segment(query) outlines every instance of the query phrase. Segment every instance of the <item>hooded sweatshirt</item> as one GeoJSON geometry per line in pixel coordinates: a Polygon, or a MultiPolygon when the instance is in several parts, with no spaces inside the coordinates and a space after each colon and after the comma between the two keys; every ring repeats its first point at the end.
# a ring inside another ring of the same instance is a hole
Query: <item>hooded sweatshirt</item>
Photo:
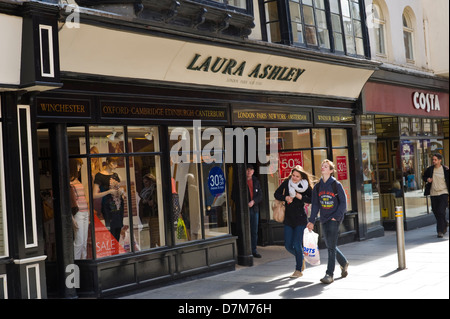
{"type": "Polygon", "coordinates": [[[317,186],[313,188],[311,199],[312,206],[311,211],[311,215],[309,220],[313,224],[320,210],[320,221],[322,224],[334,218],[337,222],[342,222],[344,218],[344,215],[347,209],[347,200],[345,192],[341,183],[338,182],[332,175],[325,183],[322,178],[321,178],[317,186]],[[332,183],[336,182],[337,197],[335,196],[332,183]]]}

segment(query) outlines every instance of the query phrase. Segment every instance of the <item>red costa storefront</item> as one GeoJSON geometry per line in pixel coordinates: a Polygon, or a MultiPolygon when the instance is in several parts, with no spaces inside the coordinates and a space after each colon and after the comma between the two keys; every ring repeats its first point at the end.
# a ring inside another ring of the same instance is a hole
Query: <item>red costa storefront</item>
{"type": "MultiPolygon", "coordinates": [[[[402,206],[405,213],[405,229],[410,229],[435,223],[434,217],[431,213],[431,204],[429,199],[422,194],[424,185],[421,177],[425,169],[432,164],[432,154],[439,152],[444,156],[444,164],[449,165],[448,152],[448,128],[449,104],[448,81],[434,78],[420,78],[402,75],[402,86],[398,80],[394,85],[392,79],[399,74],[389,74],[390,81],[371,81],[367,82],[362,92],[362,112],[360,125],[361,133],[361,149],[363,176],[363,199],[366,218],[376,223],[376,216],[379,211],[381,224],[387,229],[395,227],[394,212],[396,206],[402,206]]],[[[374,78],[380,79],[378,74],[374,78]]]]}

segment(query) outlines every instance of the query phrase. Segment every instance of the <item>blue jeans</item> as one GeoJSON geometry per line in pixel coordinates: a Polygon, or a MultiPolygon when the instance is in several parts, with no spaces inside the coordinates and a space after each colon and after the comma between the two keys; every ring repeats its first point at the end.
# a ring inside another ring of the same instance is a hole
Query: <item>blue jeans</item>
{"type": "Polygon", "coordinates": [[[260,212],[255,212],[255,210],[252,206],[251,208],[249,208],[250,221],[251,241],[252,254],[258,253],[257,252],[258,229],[259,213],[260,212]]]}
{"type": "Polygon", "coordinates": [[[339,229],[340,223],[336,221],[330,220],[323,224],[322,225],[322,230],[323,228],[325,242],[328,250],[328,264],[326,274],[333,276],[335,267],[336,258],[340,266],[344,267],[348,261],[346,258],[338,248],[337,244],[339,233],[339,229]]]}
{"type": "Polygon", "coordinates": [[[284,232],[285,246],[286,250],[295,256],[296,262],[296,268],[294,269],[301,271],[303,262],[303,236],[304,230],[306,226],[304,225],[293,227],[285,225],[284,228],[284,232]]]}

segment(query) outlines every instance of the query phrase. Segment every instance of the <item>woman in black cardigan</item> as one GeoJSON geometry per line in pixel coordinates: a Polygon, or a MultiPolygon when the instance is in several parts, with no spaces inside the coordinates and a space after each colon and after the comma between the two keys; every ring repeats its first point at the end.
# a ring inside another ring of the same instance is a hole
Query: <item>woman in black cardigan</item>
{"type": "Polygon", "coordinates": [[[304,268],[303,249],[303,236],[304,230],[307,224],[307,216],[304,207],[304,203],[311,203],[312,186],[311,177],[301,166],[297,165],[292,170],[290,175],[282,183],[275,192],[274,196],[276,200],[285,201],[285,213],[284,228],[285,246],[286,250],[293,254],[296,259],[296,267],[294,272],[291,276],[291,278],[297,278],[302,276],[302,272],[304,268]]]}

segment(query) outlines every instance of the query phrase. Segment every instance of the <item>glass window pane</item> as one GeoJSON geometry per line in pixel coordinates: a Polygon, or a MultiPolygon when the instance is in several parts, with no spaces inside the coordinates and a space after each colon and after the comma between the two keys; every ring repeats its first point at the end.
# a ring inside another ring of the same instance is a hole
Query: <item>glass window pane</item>
{"type": "Polygon", "coordinates": [[[312,0],[304,0],[302,1],[304,5],[307,5],[312,6],[313,5],[312,0]]]}
{"type": "Polygon", "coordinates": [[[312,129],[313,145],[313,147],[327,147],[325,129],[312,129]]]}
{"type": "Polygon", "coordinates": [[[311,25],[315,25],[314,12],[312,7],[307,6],[303,6],[303,12],[305,24],[311,25]]]}
{"type": "Polygon", "coordinates": [[[361,38],[363,37],[362,32],[362,26],[360,21],[354,20],[353,19],[354,35],[357,37],[361,37],[361,38]]]}
{"type": "Polygon", "coordinates": [[[355,38],[356,48],[356,54],[360,55],[364,55],[364,46],[363,39],[361,38],[355,38]]]}
{"type": "Polygon", "coordinates": [[[160,156],[135,156],[130,158],[130,175],[131,179],[130,183],[132,190],[133,220],[133,228],[136,245],[135,250],[143,250],[163,246],[165,245],[164,222],[163,204],[161,178],[160,156]]]}
{"type": "Polygon", "coordinates": [[[245,9],[247,8],[247,5],[246,0],[228,0],[228,5],[229,5],[240,8],[245,9]]]}
{"type": "Polygon", "coordinates": [[[147,127],[128,127],[127,132],[128,130],[128,142],[129,152],[159,152],[159,132],[157,127],[145,126],[147,127]]]}
{"type": "Polygon", "coordinates": [[[325,7],[324,0],[315,0],[315,4],[316,8],[320,9],[325,10],[325,7]]]}
{"type": "Polygon", "coordinates": [[[339,6],[339,0],[329,0],[330,4],[330,10],[331,12],[339,14],[340,13],[339,6]]]}
{"type": "Polygon", "coordinates": [[[313,27],[311,27],[307,26],[305,30],[305,36],[307,44],[316,46],[318,45],[317,40],[316,29],[313,27]]]}
{"type": "Polygon", "coordinates": [[[364,188],[363,189],[363,199],[364,211],[368,228],[374,227],[380,225],[381,221],[380,198],[377,185],[376,175],[377,160],[376,143],[374,139],[370,141],[362,141],[361,144],[363,171],[364,188]]]}
{"type": "Polygon", "coordinates": [[[302,44],[304,43],[303,36],[303,28],[302,24],[294,23],[292,23],[293,42],[302,44]]]}
{"type": "Polygon", "coordinates": [[[321,176],[321,167],[323,160],[327,159],[327,151],[325,150],[315,150],[313,151],[314,157],[314,176],[315,176],[319,179],[321,176]]]}
{"type": "Polygon", "coordinates": [[[335,50],[343,52],[344,51],[343,38],[341,33],[339,33],[333,32],[335,46],[335,50]]]}
{"type": "Polygon", "coordinates": [[[90,141],[91,153],[93,153],[92,148],[96,149],[98,153],[102,154],[113,153],[124,153],[125,151],[124,138],[123,134],[124,130],[122,126],[89,126],[89,135],[90,141]]]}
{"type": "Polygon", "coordinates": [[[341,24],[341,20],[339,15],[333,14],[331,15],[332,27],[333,31],[335,31],[341,33],[342,31],[341,24]]]}
{"type": "Polygon", "coordinates": [[[276,43],[281,42],[281,36],[280,27],[278,22],[274,22],[276,23],[272,23],[268,24],[268,41],[276,43]]]}
{"type": "Polygon", "coordinates": [[[414,59],[413,50],[412,40],[412,36],[411,32],[404,31],[404,42],[406,58],[409,60],[413,60],[414,59]]]}
{"type": "Polygon", "coordinates": [[[87,248],[92,247],[91,238],[89,235],[90,222],[89,201],[89,183],[87,165],[87,158],[69,158],[69,169],[71,202],[73,201],[72,207],[76,207],[75,211],[72,211],[75,229],[74,230],[74,258],[75,260],[92,258],[92,250],[87,248]]]}
{"type": "MultiPolygon", "coordinates": [[[[103,168],[95,175],[93,188],[94,210],[95,240],[96,238],[96,254],[97,258],[105,257],[125,253],[131,251],[129,221],[129,213],[127,197],[127,189],[126,171],[123,162],[119,162],[119,157],[108,156],[100,159],[104,164],[103,168]]],[[[100,149],[104,149],[103,143],[108,143],[107,141],[103,141],[98,145],[100,149]]]]}
{"type": "Polygon", "coordinates": [[[353,31],[352,20],[349,18],[344,17],[343,19],[344,31],[345,34],[351,36],[353,36],[353,31]]]}
{"type": "Polygon", "coordinates": [[[316,10],[317,27],[324,29],[328,28],[327,27],[327,23],[326,18],[325,11],[320,10],[316,10]]]}
{"type": "Polygon", "coordinates": [[[300,5],[298,3],[290,2],[289,5],[290,9],[290,13],[291,21],[294,22],[300,22],[302,21],[300,9],[300,5]]]}
{"type": "Polygon", "coordinates": [[[341,5],[342,15],[346,17],[350,17],[350,10],[348,0],[342,0],[340,1],[341,5]]]}
{"type": "Polygon", "coordinates": [[[204,209],[204,217],[205,238],[214,237],[227,234],[229,233],[228,220],[228,211],[225,172],[223,164],[213,162],[209,164],[204,162],[202,164],[203,187],[204,209]]]}
{"type": "Polygon", "coordinates": [[[352,18],[360,20],[361,19],[360,12],[359,4],[357,2],[351,1],[352,18]]]}
{"type": "Polygon", "coordinates": [[[319,42],[319,46],[323,48],[330,49],[330,43],[329,34],[327,29],[318,29],[319,42]]]}
{"type": "Polygon", "coordinates": [[[376,47],[377,53],[384,54],[386,53],[385,46],[384,26],[384,25],[377,24],[375,29],[376,35],[376,47]]]}
{"type": "Polygon", "coordinates": [[[349,54],[356,54],[355,44],[354,42],[354,38],[351,36],[347,36],[345,37],[346,43],[346,47],[348,55],[349,54]]]}
{"type": "Polygon", "coordinates": [[[277,2],[273,1],[275,2],[271,2],[265,3],[265,13],[267,21],[265,22],[275,21],[279,20],[278,11],[277,2]]]}
{"type": "Polygon", "coordinates": [[[344,129],[331,129],[332,139],[332,143],[333,147],[343,147],[348,146],[347,139],[347,131],[344,129]]]}
{"type": "Polygon", "coordinates": [[[346,194],[347,198],[347,211],[352,210],[351,191],[351,173],[349,165],[348,149],[333,149],[333,161],[335,168],[334,177],[342,184],[346,194]]]}
{"type": "Polygon", "coordinates": [[[68,145],[69,154],[72,155],[77,155],[86,154],[86,145],[85,132],[85,128],[84,126],[80,126],[78,127],[67,127],[68,145]]]}

